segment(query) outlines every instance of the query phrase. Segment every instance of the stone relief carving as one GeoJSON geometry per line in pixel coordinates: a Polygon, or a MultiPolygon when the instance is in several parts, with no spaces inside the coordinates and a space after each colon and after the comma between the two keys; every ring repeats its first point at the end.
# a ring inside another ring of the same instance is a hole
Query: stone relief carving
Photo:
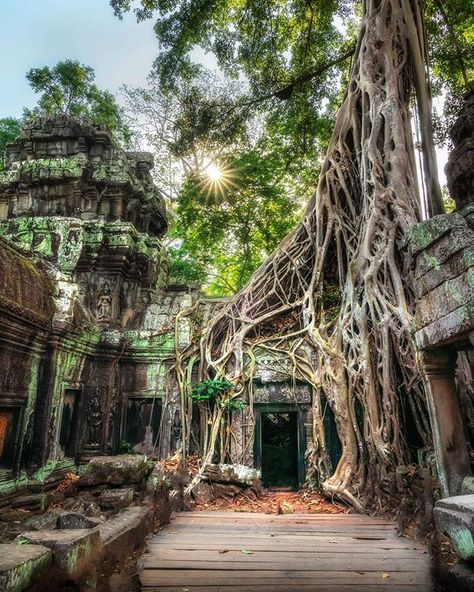
{"type": "Polygon", "coordinates": [[[98,320],[106,321],[111,319],[112,307],[112,300],[113,296],[108,283],[105,283],[103,287],[99,292],[97,297],[96,314],[98,320]]]}

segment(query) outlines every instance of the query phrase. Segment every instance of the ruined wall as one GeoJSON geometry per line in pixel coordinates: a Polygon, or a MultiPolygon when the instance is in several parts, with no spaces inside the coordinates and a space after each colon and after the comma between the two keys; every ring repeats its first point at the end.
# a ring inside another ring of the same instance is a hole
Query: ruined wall
{"type": "MultiPolygon", "coordinates": [[[[103,127],[67,116],[44,116],[25,127],[17,140],[7,147],[4,172],[0,173],[0,323],[0,359],[2,366],[0,397],[0,431],[8,422],[7,447],[10,451],[0,469],[4,492],[23,480],[25,473],[40,469],[43,477],[52,469],[100,454],[117,452],[128,434],[141,433],[139,422],[159,419],[165,401],[176,399],[176,393],[168,397],[167,377],[174,355],[173,313],[193,301],[186,287],[167,290],[168,259],[160,240],[167,226],[164,202],[149,175],[154,161],[148,153],[125,153],[103,127]]],[[[163,445],[163,454],[168,453],[172,444],[170,429],[163,445]]],[[[189,339],[189,327],[183,327],[179,341],[189,339]]]]}
{"type": "Polygon", "coordinates": [[[474,219],[474,93],[467,94],[464,106],[451,133],[454,149],[450,156],[446,170],[450,192],[456,203],[457,209],[454,213],[436,216],[414,227],[408,235],[408,248],[415,280],[416,305],[414,335],[427,376],[427,398],[441,490],[444,496],[460,494],[464,477],[471,475],[471,465],[474,458],[474,219]]]}

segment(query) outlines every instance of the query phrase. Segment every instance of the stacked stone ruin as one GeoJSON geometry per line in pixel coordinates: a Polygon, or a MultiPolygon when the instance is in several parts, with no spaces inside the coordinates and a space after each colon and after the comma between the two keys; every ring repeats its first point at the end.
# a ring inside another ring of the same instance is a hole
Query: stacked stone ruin
{"type": "MultiPolygon", "coordinates": [[[[173,360],[175,336],[172,315],[192,302],[193,292],[189,287],[168,284],[168,259],[161,240],[167,228],[165,202],[152,180],[153,157],[148,153],[123,151],[104,127],[66,116],[41,116],[25,127],[16,141],[7,146],[4,171],[0,175],[0,409],[0,506],[8,501],[11,492],[40,470],[43,475],[96,455],[118,453],[123,445],[129,448],[147,438],[148,445],[166,455],[178,445],[179,431],[171,429],[179,404],[176,390],[166,377],[173,360]],[[158,442],[161,414],[165,426],[158,442]]],[[[178,334],[183,346],[189,338],[189,327],[185,323],[178,334]]]]}

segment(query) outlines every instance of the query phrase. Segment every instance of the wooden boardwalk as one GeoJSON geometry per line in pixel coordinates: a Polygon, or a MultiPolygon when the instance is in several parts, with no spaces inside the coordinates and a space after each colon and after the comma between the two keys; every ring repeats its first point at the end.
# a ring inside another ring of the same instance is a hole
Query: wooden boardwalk
{"type": "Polygon", "coordinates": [[[381,519],[352,514],[327,514],[319,515],[297,514],[284,515],[218,512],[189,512],[179,514],[151,540],[140,562],[140,579],[143,592],[249,592],[358,592],[427,592],[432,590],[430,575],[430,557],[425,547],[397,534],[394,524],[381,519]]]}

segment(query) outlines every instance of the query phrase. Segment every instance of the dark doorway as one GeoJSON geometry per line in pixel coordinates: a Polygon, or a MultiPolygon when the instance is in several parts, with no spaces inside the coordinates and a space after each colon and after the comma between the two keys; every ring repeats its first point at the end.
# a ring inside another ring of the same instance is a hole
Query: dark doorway
{"type": "Polygon", "coordinates": [[[145,441],[147,426],[151,429],[153,445],[156,445],[158,437],[160,425],[162,409],[162,403],[161,399],[155,398],[140,398],[130,397],[127,402],[126,415],[126,423],[125,427],[124,440],[132,445],[136,445],[145,441]]]}
{"type": "Polygon", "coordinates": [[[74,457],[76,453],[77,443],[77,431],[79,416],[79,403],[80,391],[77,389],[66,389],[64,393],[62,409],[62,413],[59,440],[59,445],[65,457],[74,457]]]}
{"type": "Polygon", "coordinates": [[[12,469],[15,463],[16,449],[20,424],[21,408],[19,407],[0,407],[0,468],[12,469]]]}
{"type": "Polygon", "coordinates": [[[254,453],[255,463],[262,470],[262,482],[265,487],[288,488],[296,489],[304,480],[304,428],[302,428],[302,419],[298,411],[280,406],[275,408],[262,406],[258,413],[257,418],[254,453]]]}

